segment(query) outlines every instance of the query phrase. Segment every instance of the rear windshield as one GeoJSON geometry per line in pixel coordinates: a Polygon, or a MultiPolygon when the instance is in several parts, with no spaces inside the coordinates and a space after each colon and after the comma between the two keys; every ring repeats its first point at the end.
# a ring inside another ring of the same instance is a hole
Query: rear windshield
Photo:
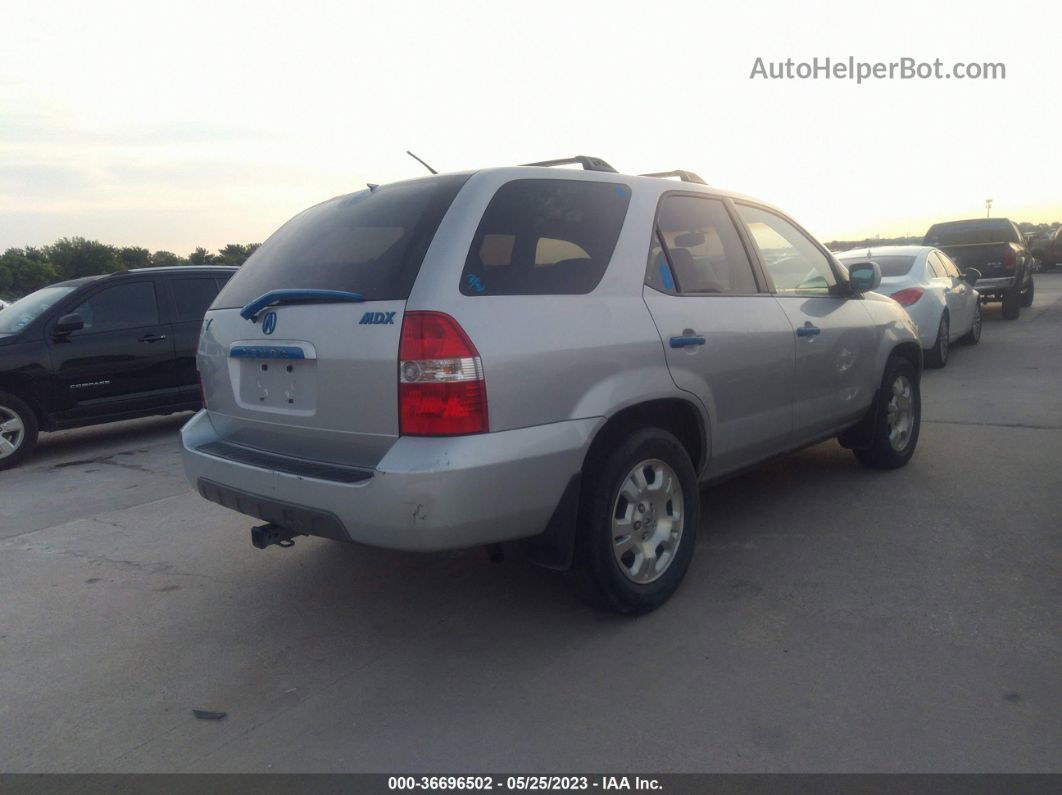
{"type": "Polygon", "coordinates": [[[276,231],[246,262],[215,299],[214,308],[241,307],[270,290],[293,288],[327,289],[357,292],[369,300],[407,299],[426,252],[442,218],[468,175],[448,175],[393,184],[332,199],[306,210],[276,231]]]}
{"type": "Polygon", "coordinates": [[[898,277],[906,275],[911,269],[916,258],[912,256],[893,255],[883,256],[872,255],[868,257],[850,258],[842,261],[847,269],[856,262],[869,260],[878,263],[882,277],[898,277]]]}
{"type": "Polygon", "coordinates": [[[498,189],[484,213],[469,251],[460,284],[462,294],[474,296],[509,295],[584,294],[594,289],[602,277],[610,260],[623,224],[631,194],[627,186],[620,183],[559,179],[521,179],[506,183],[498,189]]]}
{"type": "Polygon", "coordinates": [[[965,244],[985,244],[1003,242],[1018,242],[1015,236],[1014,229],[1010,222],[1002,219],[984,219],[936,224],[929,229],[923,241],[923,245],[938,247],[965,244]]]}

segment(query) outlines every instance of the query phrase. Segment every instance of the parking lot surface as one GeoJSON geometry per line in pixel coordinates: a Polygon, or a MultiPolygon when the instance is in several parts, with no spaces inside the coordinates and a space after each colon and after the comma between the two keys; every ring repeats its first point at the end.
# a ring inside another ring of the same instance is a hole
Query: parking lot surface
{"type": "Polygon", "coordinates": [[[482,550],[430,555],[403,554],[301,537],[292,549],[255,550],[248,541],[251,520],[206,502],[188,488],[180,467],[175,433],[189,414],[44,435],[37,455],[18,470],[0,473],[0,771],[371,771],[377,772],[944,771],[1062,771],[1062,301],[1062,273],[1038,276],[1036,302],[1015,322],[1002,322],[998,304],[987,307],[981,345],[955,348],[947,368],[924,375],[922,439],[911,465],[890,473],[867,471],[833,441],[786,457],[704,492],[703,523],[692,567],[676,597],[655,613],[633,620],[599,612],[577,601],[559,575],[536,569],[516,555],[493,565],[482,550]],[[192,709],[224,711],[221,721],[195,720],[192,709]]]}

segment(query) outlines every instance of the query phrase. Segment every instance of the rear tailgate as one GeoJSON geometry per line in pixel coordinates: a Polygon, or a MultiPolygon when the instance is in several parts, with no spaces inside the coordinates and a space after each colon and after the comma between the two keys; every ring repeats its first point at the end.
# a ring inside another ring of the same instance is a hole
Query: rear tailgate
{"type": "Polygon", "coordinates": [[[374,467],[398,437],[398,356],[405,305],[428,248],[450,204],[468,175],[445,175],[380,187],[330,200],[300,214],[267,240],[222,290],[204,321],[197,360],[211,423],[223,440],[270,453],[361,467],[374,467]]]}
{"type": "Polygon", "coordinates": [[[279,306],[268,311],[275,313],[273,334],[265,335],[262,322],[245,321],[236,309],[213,310],[208,314],[200,345],[199,365],[206,400],[216,432],[227,441],[294,457],[360,466],[374,466],[398,437],[397,358],[405,301],[379,301],[360,304],[341,303],[279,306]]]}
{"type": "Polygon", "coordinates": [[[1007,268],[1005,257],[1011,250],[1011,243],[990,243],[956,244],[939,247],[949,256],[961,272],[971,267],[975,268],[981,272],[983,278],[997,278],[1015,275],[1013,266],[1007,268]]]}

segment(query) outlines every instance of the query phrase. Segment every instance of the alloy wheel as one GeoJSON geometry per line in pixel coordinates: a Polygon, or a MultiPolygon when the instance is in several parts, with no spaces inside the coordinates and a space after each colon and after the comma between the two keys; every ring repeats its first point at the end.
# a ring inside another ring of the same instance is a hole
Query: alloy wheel
{"type": "Polygon", "coordinates": [[[906,375],[900,374],[893,382],[888,404],[886,421],[888,426],[890,446],[898,453],[903,452],[910,442],[914,428],[914,400],[913,385],[906,375]]]}
{"type": "Polygon", "coordinates": [[[14,454],[20,447],[25,437],[25,428],[21,418],[14,410],[0,404],[0,459],[6,458],[14,454]]]}
{"type": "Polygon", "coordinates": [[[641,462],[631,469],[619,486],[612,508],[612,534],[613,552],[617,565],[626,578],[638,584],[651,583],[664,574],[674,560],[681,540],[684,525],[683,494],[678,476],[668,464],[658,459],[650,459],[641,462]]]}

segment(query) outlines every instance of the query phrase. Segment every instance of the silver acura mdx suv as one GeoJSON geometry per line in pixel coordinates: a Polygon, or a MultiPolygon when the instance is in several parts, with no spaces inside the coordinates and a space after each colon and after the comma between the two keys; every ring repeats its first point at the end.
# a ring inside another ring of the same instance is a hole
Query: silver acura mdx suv
{"type": "Polygon", "coordinates": [[[368,189],[321,203],[295,217],[269,238],[221,291],[203,321],[197,359],[205,407],[182,428],[183,459],[190,481],[204,498],[264,521],[251,531],[255,546],[290,545],[297,534],[410,550],[440,550],[524,539],[532,560],[570,573],[596,601],[626,614],[650,611],[673,594],[689,565],[700,520],[699,487],[786,452],[837,436],[868,467],[896,468],[911,459],[919,434],[922,355],[915,327],[901,306],[872,292],[881,279],[875,262],[851,263],[846,273],[827,250],[784,213],[760,201],[708,187],[690,172],[628,177],[595,158],[578,157],[585,170],[549,168],[564,161],[427,177],[368,189]]]}

